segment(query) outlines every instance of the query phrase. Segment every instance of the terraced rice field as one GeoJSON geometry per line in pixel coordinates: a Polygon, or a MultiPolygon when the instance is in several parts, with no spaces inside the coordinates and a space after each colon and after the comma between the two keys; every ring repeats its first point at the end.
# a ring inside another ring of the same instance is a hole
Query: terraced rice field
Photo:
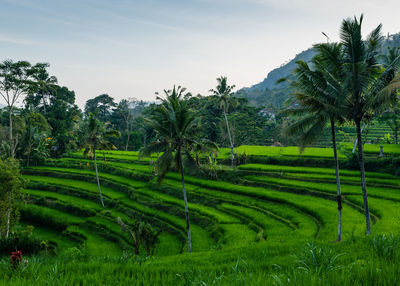
{"type": "MultiPolygon", "coordinates": [[[[187,252],[186,227],[180,177],[177,173],[169,172],[160,186],[156,182],[151,162],[157,158],[139,158],[137,152],[107,151],[98,157],[99,175],[106,208],[100,206],[93,161],[82,158],[82,153],[76,153],[64,158],[48,161],[46,166],[31,167],[24,170],[24,177],[30,181],[24,192],[29,201],[20,212],[24,223],[34,225],[39,236],[57,243],[60,250],[73,246],[84,246],[91,255],[118,255],[132,247],[128,233],[122,233],[116,219],[120,217],[128,224],[137,219],[147,221],[157,228],[164,229],[157,243],[155,254],[161,256],[187,252]]],[[[337,222],[336,186],[333,169],[261,164],[243,164],[233,171],[227,167],[220,166],[228,180],[214,180],[186,175],[186,179],[192,235],[193,250],[197,252],[213,249],[231,249],[256,244],[261,241],[272,244],[317,239],[323,241],[336,240],[337,222]]],[[[368,191],[374,232],[390,232],[400,217],[400,181],[398,177],[383,173],[371,172],[367,174],[368,191]]],[[[365,228],[359,175],[357,171],[341,170],[341,179],[344,198],[343,221],[343,239],[363,234],[365,228]]],[[[254,156],[296,156],[298,149],[276,147],[242,146],[240,150],[254,156]]],[[[310,148],[302,155],[317,160],[331,156],[332,149],[310,148]]],[[[224,157],[227,150],[223,149],[220,157],[224,157]]]]}

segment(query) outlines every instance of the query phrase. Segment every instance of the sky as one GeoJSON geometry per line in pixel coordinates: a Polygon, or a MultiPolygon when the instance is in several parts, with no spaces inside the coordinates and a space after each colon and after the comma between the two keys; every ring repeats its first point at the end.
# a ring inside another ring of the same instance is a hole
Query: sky
{"type": "Polygon", "coordinates": [[[366,34],[382,22],[384,34],[400,32],[400,23],[399,19],[400,1],[396,0],[328,0],[185,0],[63,0],[0,0],[0,61],[8,59],[50,63],[50,73],[58,78],[59,84],[75,91],[77,104],[82,108],[87,100],[105,92],[118,101],[132,97],[150,101],[155,100],[155,93],[172,88],[174,84],[183,86],[194,94],[209,95],[208,90],[214,87],[218,76],[227,76],[230,84],[235,84],[237,89],[253,85],[262,81],[270,71],[276,68],[313,44],[326,41],[321,32],[325,32],[333,42],[338,40],[340,24],[343,19],[364,13],[364,23],[363,30],[366,34]]]}

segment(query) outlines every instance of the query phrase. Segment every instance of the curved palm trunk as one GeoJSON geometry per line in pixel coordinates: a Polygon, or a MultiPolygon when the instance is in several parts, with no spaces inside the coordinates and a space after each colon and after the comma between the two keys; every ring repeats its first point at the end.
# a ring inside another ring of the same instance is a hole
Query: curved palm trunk
{"type": "Polygon", "coordinates": [[[96,177],[99,193],[101,204],[104,209],[104,204],[102,195],[101,190],[99,179],[97,165],[96,153],[94,149],[93,155],[94,153],[94,159],[95,167],[96,177]]]}
{"type": "Polygon", "coordinates": [[[224,116],[227,128],[228,136],[230,141],[231,155],[231,165],[233,169],[234,163],[234,159],[233,144],[230,130],[228,121],[225,109],[224,107],[224,116]]]}
{"type": "Polygon", "coordinates": [[[182,188],[184,200],[185,208],[185,214],[187,226],[188,246],[188,250],[190,254],[192,252],[191,235],[190,226],[189,215],[187,199],[185,187],[184,170],[182,157],[181,152],[181,150],[179,150],[178,153],[180,165],[180,170],[182,182],[182,188]]]}
{"type": "Polygon", "coordinates": [[[337,191],[338,211],[338,237],[337,241],[341,241],[342,233],[342,201],[340,184],[339,169],[339,163],[337,153],[336,139],[335,132],[335,125],[334,121],[331,121],[331,125],[332,139],[334,155],[335,165],[336,182],[337,186],[337,191]]]}
{"type": "Polygon", "coordinates": [[[357,142],[358,148],[358,153],[360,169],[361,181],[362,186],[362,190],[364,205],[364,211],[366,219],[366,234],[369,235],[371,231],[370,215],[369,210],[367,194],[366,183],[365,173],[364,162],[363,153],[361,131],[360,125],[360,121],[356,121],[357,140],[359,141],[357,142]]]}

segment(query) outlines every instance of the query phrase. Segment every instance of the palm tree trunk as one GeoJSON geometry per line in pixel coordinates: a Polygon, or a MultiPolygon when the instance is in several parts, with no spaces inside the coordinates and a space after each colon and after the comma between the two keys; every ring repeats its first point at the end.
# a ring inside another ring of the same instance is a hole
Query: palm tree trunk
{"type": "Polygon", "coordinates": [[[233,144],[230,130],[228,121],[225,109],[224,110],[224,116],[227,128],[228,136],[230,141],[231,155],[231,165],[233,169],[234,163],[234,159],[233,144]]]}
{"type": "Polygon", "coordinates": [[[364,211],[366,219],[366,234],[369,235],[371,231],[370,215],[369,211],[367,194],[366,183],[365,172],[364,163],[362,143],[360,123],[357,119],[356,124],[357,137],[358,141],[357,143],[358,147],[358,153],[360,168],[362,190],[364,205],[364,211]]]}
{"type": "Polygon", "coordinates": [[[130,138],[129,122],[129,115],[128,113],[128,118],[126,124],[127,140],[125,148],[125,151],[129,150],[128,149],[130,138]]]}
{"type": "Polygon", "coordinates": [[[340,186],[339,167],[339,163],[337,153],[337,149],[335,131],[335,124],[333,120],[332,119],[331,124],[332,140],[333,146],[335,165],[335,171],[336,177],[337,191],[338,211],[338,240],[336,241],[341,241],[342,233],[342,205],[341,190],[340,186]]]}
{"type": "MultiPolygon", "coordinates": [[[[358,137],[358,135],[355,141],[353,147],[352,152],[354,155],[357,146],[358,144],[358,140],[359,142],[358,137]]],[[[361,129],[361,133],[362,133],[366,125],[364,124],[362,128],[361,129]]]]}
{"type": "Polygon", "coordinates": [[[129,150],[128,149],[130,138],[130,133],[128,130],[127,140],[125,148],[125,151],[129,150]]]}
{"type": "Polygon", "coordinates": [[[95,149],[93,153],[94,155],[94,162],[97,182],[99,193],[101,204],[104,209],[104,204],[102,195],[101,190],[99,179],[97,165],[96,154],[95,149]]]}
{"type": "Polygon", "coordinates": [[[13,108],[9,107],[9,131],[10,149],[10,155],[13,160],[14,158],[14,145],[13,132],[12,115],[12,109],[13,108]]]}
{"type": "Polygon", "coordinates": [[[11,209],[12,209],[11,205],[12,199],[12,194],[10,190],[9,199],[9,205],[7,213],[7,221],[6,228],[5,237],[8,238],[10,230],[11,214],[11,209]]]}
{"type": "Polygon", "coordinates": [[[180,165],[180,170],[182,182],[182,188],[184,200],[185,208],[185,214],[187,226],[188,245],[188,249],[189,253],[192,253],[191,235],[190,228],[189,213],[187,199],[185,187],[184,170],[182,156],[181,151],[179,148],[178,153],[180,165]]]}

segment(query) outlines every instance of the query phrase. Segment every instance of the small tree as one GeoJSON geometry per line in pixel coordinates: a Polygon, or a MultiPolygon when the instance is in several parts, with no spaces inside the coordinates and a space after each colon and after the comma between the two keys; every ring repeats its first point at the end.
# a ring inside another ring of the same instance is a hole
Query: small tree
{"type": "Polygon", "coordinates": [[[132,239],[136,255],[139,255],[141,240],[140,224],[137,220],[133,225],[134,226],[129,226],[123,222],[121,218],[119,216],[117,219],[118,224],[120,225],[123,232],[128,232],[132,239]]]}
{"type": "Polygon", "coordinates": [[[155,246],[157,242],[158,236],[162,233],[163,229],[155,230],[150,224],[146,222],[141,222],[140,227],[140,231],[142,240],[144,243],[146,250],[147,256],[149,256],[153,254],[155,249],[155,246]]]}
{"type": "Polygon", "coordinates": [[[235,85],[231,86],[227,84],[227,77],[220,76],[222,77],[217,78],[218,86],[217,84],[216,89],[211,89],[210,92],[214,93],[212,94],[219,97],[220,106],[223,111],[226,126],[229,139],[230,143],[231,153],[231,165],[233,169],[234,163],[234,150],[233,152],[234,145],[228,120],[227,116],[228,108],[229,110],[229,105],[236,102],[231,95],[232,95],[232,91],[235,87],[235,85]]]}
{"type": "Polygon", "coordinates": [[[21,199],[21,190],[24,185],[24,181],[20,172],[18,162],[15,160],[10,158],[4,161],[0,160],[0,228],[0,238],[8,237],[12,226],[18,223],[19,216],[18,215],[18,203],[21,199]]]}
{"type": "Polygon", "coordinates": [[[84,146],[85,148],[83,153],[84,157],[88,156],[93,158],[94,160],[95,169],[101,205],[104,207],[104,203],[101,191],[100,181],[99,180],[97,164],[96,149],[104,149],[108,150],[116,148],[112,143],[106,140],[107,137],[119,137],[120,133],[115,130],[107,129],[107,126],[106,126],[96,119],[95,119],[93,114],[89,112],[89,117],[86,121],[84,128],[87,132],[84,142],[84,146]]]}
{"type": "Polygon", "coordinates": [[[189,214],[184,174],[183,154],[187,154],[187,158],[191,158],[190,152],[201,147],[208,148],[195,139],[195,131],[197,127],[195,123],[197,116],[195,112],[188,107],[188,101],[184,98],[186,89],[179,86],[175,87],[171,90],[164,90],[166,97],[162,98],[156,97],[163,102],[156,107],[151,117],[147,118],[147,122],[154,130],[156,134],[156,141],[151,143],[140,150],[140,156],[146,156],[155,153],[163,153],[156,161],[156,170],[159,184],[173,165],[175,165],[181,176],[183,197],[184,201],[186,223],[188,242],[188,252],[192,252],[191,236],[189,214]]]}

